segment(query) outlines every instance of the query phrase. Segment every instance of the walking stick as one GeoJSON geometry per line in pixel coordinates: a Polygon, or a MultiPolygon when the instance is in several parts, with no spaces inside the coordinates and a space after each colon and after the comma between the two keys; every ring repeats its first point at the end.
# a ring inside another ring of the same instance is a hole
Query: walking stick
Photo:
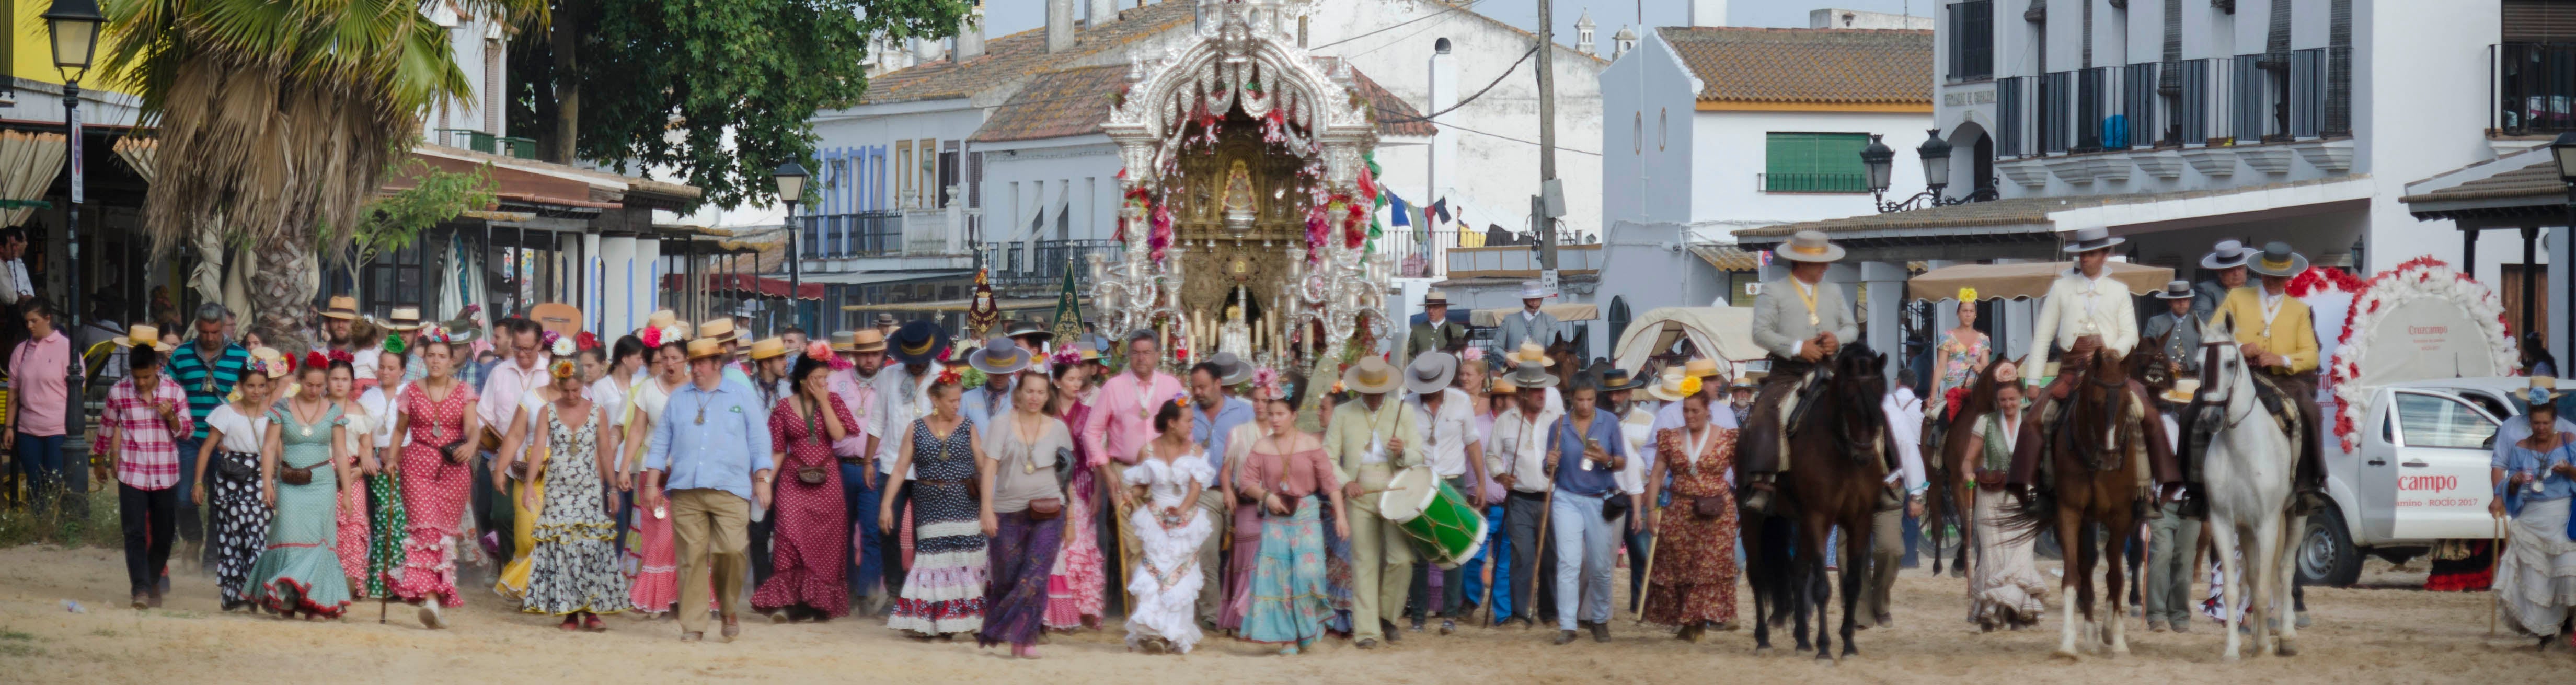
{"type": "MultiPolygon", "coordinates": [[[[1643,576],[1642,589],[1646,594],[1651,595],[1653,574],[1661,536],[1652,531],[1647,531],[1650,535],[1648,543],[1648,556],[1643,576]]],[[[1639,597],[1636,603],[1637,609],[1634,622],[1639,625],[1643,624],[1643,611],[1647,602],[1647,598],[1639,597]]]]}
{"type": "MultiPolygon", "coordinates": [[[[2496,535],[2490,551],[2490,588],[2494,588],[2496,572],[2499,568],[2508,532],[2503,518],[2495,518],[2496,535]]],[[[2493,636],[2497,634],[2502,601],[2501,597],[2491,602],[2490,623],[2488,635],[2493,636]]]]}
{"type": "MultiPolygon", "coordinates": [[[[1549,540],[1552,531],[1549,527],[1554,490],[1552,482],[1543,500],[1542,515],[1533,546],[1533,566],[1551,566],[1546,555],[1549,540]]],[[[1528,596],[1533,605],[1536,601],[1536,594],[1538,575],[1537,569],[1533,568],[1526,574],[1530,580],[1528,596]]],[[[1534,622],[1536,614],[1536,606],[1521,606],[1516,604],[1516,612],[1528,611],[1534,622]]]]}

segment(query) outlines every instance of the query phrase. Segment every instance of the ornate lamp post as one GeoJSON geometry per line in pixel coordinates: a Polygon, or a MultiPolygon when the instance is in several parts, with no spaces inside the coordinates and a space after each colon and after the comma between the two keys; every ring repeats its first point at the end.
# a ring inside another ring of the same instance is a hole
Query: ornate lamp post
{"type": "MultiPolygon", "coordinates": [[[[80,204],[84,200],[81,157],[81,129],[77,113],[79,101],[79,79],[92,64],[98,31],[105,20],[94,0],[56,0],[42,16],[47,22],[55,64],[64,77],[63,97],[67,134],[66,174],[68,186],[65,240],[70,268],[65,271],[68,294],[61,328],[77,332],[78,320],[82,313],[81,300],[79,233],[80,204]]],[[[71,420],[65,422],[67,443],[79,442],[85,419],[81,416],[86,398],[85,386],[75,377],[70,402],[71,420]]]]}
{"type": "Polygon", "coordinates": [[[1916,150],[1923,168],[1927,190],[1897,202],[1885,202],[1884,195],[1891,185],[1894,151],[1883,143],[1879,134],[1871,134],[1871,143],[1859,153],[1865,166],[1868,182],[1879,212],[1886,213],[1922,207],[1950,206],[1983,199],[1984,190],[1966,197],[1950,198],[1941,195],[1949,180],[1949,160],[1953,147],[1940,137],[1937,128],[1927,131],[1927,140],[1916,150]]]}
{"type": "Polygon", "coordinates": [[[802,307],[798,300],[801,287],[801,255],[798,251],[798,241],[802,228],[796,221],[796,208],[802,196],[808,176],[807,170],[794,160],[777,166],[773,173],[778,196],[786,206],[787,242],[786,254],[791,286],[786,298],[790,308],[793,325],[803,328],[802,307]]]}

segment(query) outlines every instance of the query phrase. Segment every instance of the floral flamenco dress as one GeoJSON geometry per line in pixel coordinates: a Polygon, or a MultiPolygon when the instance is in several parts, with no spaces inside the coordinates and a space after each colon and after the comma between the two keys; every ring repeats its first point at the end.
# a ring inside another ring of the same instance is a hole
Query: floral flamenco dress
{"type": "Polygon", "coordinates": [[[533,526],[528,582],[522,612],[558,616],[576,613],[608,614],[621,612],[628,604],[628,588],[615,542],[618,525],[606,506],[605,491],[597,463],[599,430],[608,419],[604,410],[594,407],[588,421],[577,427],[567,426],[552,405],[546,407],[540,424],[549,443],[543,468],[544,482],[555,485],[544,490],[542,510],[533,526]]]}
{"type": "Polygon", "coordinates": [[[337,406],[330,406],[319,420],[309,424],[298,420],[291,409],[282,407],[270,411],[271,423],[278,427],[283,451],[277,461],[281,473],[290,468],[308,469],[311,477],[303,484],[288,484],[281,476],[276,485],[276,510],[268,531],[268,545],[251,569],[252,599],[268,610],[282,614],[303,613],[309,616],[337,617],[352,599],[337,549],[339,483],[332,454],[334,429],[346,425],[337,406]]]}

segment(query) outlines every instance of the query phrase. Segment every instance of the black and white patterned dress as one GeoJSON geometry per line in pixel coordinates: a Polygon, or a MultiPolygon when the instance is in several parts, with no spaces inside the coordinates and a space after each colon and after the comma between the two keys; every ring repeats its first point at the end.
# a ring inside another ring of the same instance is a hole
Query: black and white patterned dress
{"type": "Polygon", "coordinates": [[[934,434],[924,419],[915,419],[910,429],[914,475],[911,500],[915,557],[887,625],[891,628],[934,634],[979,632],[985,613],[986,584],[989,578],[987,539],[981,532],[980,511],[973,489],[977,486],[971,424],[961,421],[946,437],[934,434]]]}
{"type": "Polygon", "coordinates": [[[601,476],[597,466],[597,430],[606,419],[604,412],[595,407],[589,420],[577,428],[566,427],[550,403],[543,414],[548,440],[543,508],[533,529],[534,548],[530,551],[531,575],[521,611],[558,616],[579,612],[602,614],[616,613],[627,605],[627,587],[615,541],[617,525],[605,509],[601,476]]]}
{"type": "Polygon", "coordinates": [[[212,522],[209,534],[222,609],[229,610],[250,604],[249,579],[253,566],[268,544],[268,531],[273,513],[261,500],[259,444],[264,441],[268,418],[246,418],[229,403],[213,410],[207,419],[209,426],[223,432],[223,440],[217,445],[206,468],[207,496],[212,522]]]}

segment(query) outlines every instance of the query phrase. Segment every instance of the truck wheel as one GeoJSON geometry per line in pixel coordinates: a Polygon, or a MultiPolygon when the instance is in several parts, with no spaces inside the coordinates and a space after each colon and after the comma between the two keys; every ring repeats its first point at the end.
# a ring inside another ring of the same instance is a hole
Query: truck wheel
{"type": "Polygon", "coordinates": [[[2308,518],[2298,542],[2297,558],[2300,581],[2310,585],[2346,586],[2357,582],[2361,565],[2360,552],[2354,545],[2339,509],[2330,504],[2308,518]]]}

